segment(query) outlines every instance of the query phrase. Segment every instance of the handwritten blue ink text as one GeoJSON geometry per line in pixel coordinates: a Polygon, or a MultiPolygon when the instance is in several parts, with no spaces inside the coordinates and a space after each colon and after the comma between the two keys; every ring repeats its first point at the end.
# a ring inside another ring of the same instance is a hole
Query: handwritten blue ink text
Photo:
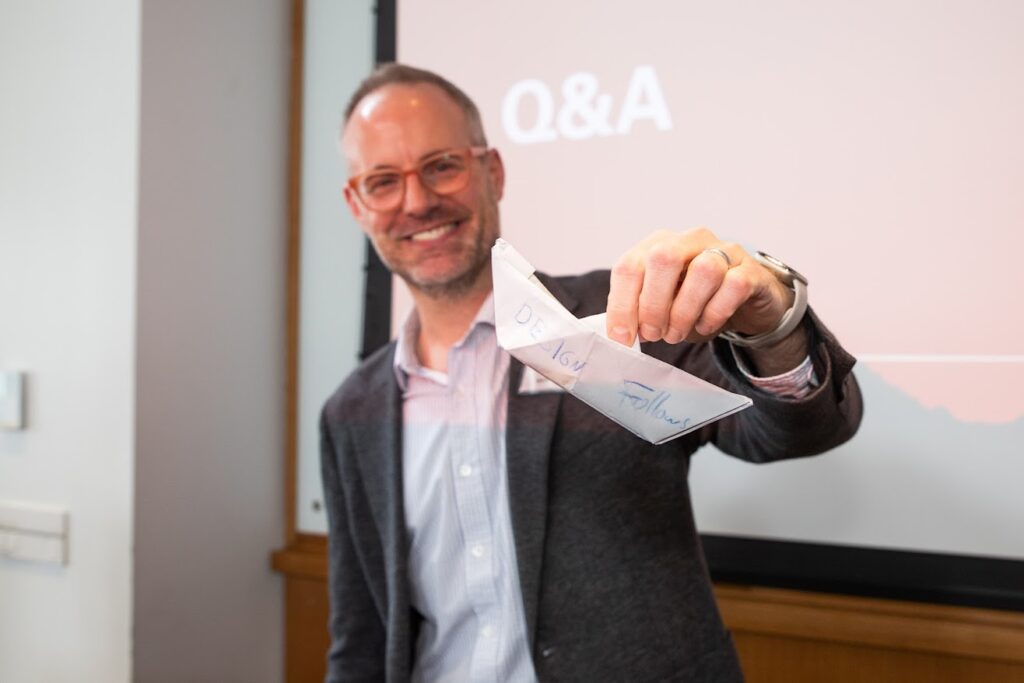
{"type": "Polygon", "coordinates": [[[620,396],[620,406],[630,406],[635,410],[658,420],[663,420],[672,425],[684,428],[689,427],[690,418],[679,419],[672,416],[665,407],[671,396],[670,392],[654,390],[654,388],[633,380],[623,380],[623,388],[618,392],[620,396]]]}

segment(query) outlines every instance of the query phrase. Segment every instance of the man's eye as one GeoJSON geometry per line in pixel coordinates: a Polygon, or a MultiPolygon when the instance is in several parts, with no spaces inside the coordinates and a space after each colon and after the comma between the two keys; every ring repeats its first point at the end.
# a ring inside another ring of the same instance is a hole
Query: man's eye
{"type": "Polygon", "coordinates": [[[462,172],[463,166],[460,159],[456,157],[443,157],[438,159],[431,161],[424,165],[423,169],[424,175],[447,175],[462,172]]]}
{"type": "Polygon", "coordinates": [[[392,190],[397,187],[399,181],[397,174],[382,174],[367,177],[362,184],[365,192],[371,195],[385,193],[392,190]]]}

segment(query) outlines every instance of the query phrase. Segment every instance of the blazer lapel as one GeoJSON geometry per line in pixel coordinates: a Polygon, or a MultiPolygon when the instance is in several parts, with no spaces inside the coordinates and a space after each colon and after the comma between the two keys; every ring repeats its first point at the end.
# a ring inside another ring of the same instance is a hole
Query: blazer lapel
{"type": "MultiPolygon", "coordinates": [[[[523,372],[523,364],[512,358],[509,371],[508,412],[506,432],[506,450],[509,502],[526,623],[527,635],[531,651],[534,645],[546,525],[548,488],[547,480],[552,438],[563,396],[562,392],[523,394],[518,392],[523,372]]],[[[579,303],[555,282],[538,273],[548,290],[574,313],[579,303]]]]}
{"type": "Polygon", "coordinates": [[[393,370],[394,345],[387,361],[367,391],[364,419],[359,421],[360,428],[354,431],[355,448],[373,521],[380,536],[384,567],[384,586],[379,586],[386,597],[386,613],[382,615],[389,628],[389,649],[394,648],[392,664],[402,668],[409,662],[406,654],[411,646],[409,628],[410,602],[408,580],[408,546],[404,515],[402,471],[402,398],[393,370]]]}

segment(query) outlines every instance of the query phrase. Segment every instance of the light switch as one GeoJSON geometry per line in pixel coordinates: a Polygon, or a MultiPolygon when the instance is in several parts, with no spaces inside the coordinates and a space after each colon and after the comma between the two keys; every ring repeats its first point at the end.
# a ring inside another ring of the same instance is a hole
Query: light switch
{"type": "Polygon", "coordinates": [[[65,535],[67,528],[67,511],[61,507],[31,503],[8,501],[0,501],[0,529],[12,530],[30,533],[52,535],[65,535]]]}
{"type": "Polygon", "coordinates": [[[68,512],[62,508],[35,504],[0,501],[0,557],[67,565],[68,529],[68,512]]]}
{"type": "Polygon", "coordinates": [[[49,563],[63,565],[67,564],[66,537],[11,532],[0,528],[0,557],[28,561],[49,563]]]}
{"type": "Polygon", "coordinates": [[[0,428],[15,430],[24,428],[24,373],[17,371],[2,371],[0,375],[0,428]]]}

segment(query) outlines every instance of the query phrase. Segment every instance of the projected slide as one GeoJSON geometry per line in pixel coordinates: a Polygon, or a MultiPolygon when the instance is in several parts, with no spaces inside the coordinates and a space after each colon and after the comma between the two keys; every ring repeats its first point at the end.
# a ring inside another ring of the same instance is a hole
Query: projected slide
{"type": "MultiPolygon", "coordinates": [[[[441,72],[466,89],[481,107],[490,144],[501,151],[509,174],[501,221],[504,236],[543,271],[569,273],[608,267],[625,248],[658,228],[681,230],[703,224],[724,238],[775,254],[809,276],[811,305],[860,361],[856,371],[865,393],[866,418],[855,441],[822,458],[757,468],[710,452],[694,458],[693,489],[701,528],[708,532],[1024,559],[1024,286],[1024,138],[1019,129],[1024,117],[1024,6],[1018,3],[918,2],[806,3],[543,2],[489,3],[466,0],[435,0],[429,3],[399,2],[398,59],[441,72]]],[[[408,301],[397,286],[395,318],[408,311],[408,301]]]]}

